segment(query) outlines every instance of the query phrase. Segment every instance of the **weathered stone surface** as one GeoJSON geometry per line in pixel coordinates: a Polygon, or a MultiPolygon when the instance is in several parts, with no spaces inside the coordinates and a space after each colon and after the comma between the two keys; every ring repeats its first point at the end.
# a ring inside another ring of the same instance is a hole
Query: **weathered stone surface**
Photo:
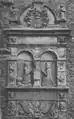
{"type": "MultiPolygon", "coordinates": [[[[69,44],[68,43],[67,54],[66,52],[67,58],[67,64],[66,68],[67,66],[67,72],[66,70],[67,74],[67,82],[70,89],[69,88],[68,103],[68,119],[74,119],[74,39],[71,39],[72,42],[69,44]]],[[[49,3],[48,7],[49,6],[50,6],[56,11],[58,12],[56,13],[58,17],[59,17],[58,13],[59,14],[58,10],[59,8],[59,4],[62,3],[66,5],[66,9],[67,9],[66,13],[67,19],[67,24],[72,31],[71,30],[71,34],[74,38],[74,0],[42,0],[46,2],[47,5],[49,3]]],[[[28,3],[31,3],[32,0],[24,0],[26,1],[22,0],[14,0],[15,3],[18,8],[21,9],[23,5],[24,2],[24,6],[27,6],[28,3]]],[[[6,8],[2,7],[0,9],[0,15],[1,15],[0,19],[2,23],[6,21],[4,19],[3,21],[3,17],[2,15],[4,11],[8,11],[9,9],[5,7],[6,8]]],[[[4,79],[2,79],[0,78],[1,91],[2,90],[3,90],[5,83],[4,79]]],[[[2,47],[2,44],[3,40],[0,32],[0,47],[2,47]]],[[[8,27],[7,22],[8,24],[7,20],[4,27],[8,27]]],[[[2,103],[4,103],[3,101],[2,103]]],[[[3,46],[4,48],[4,45],[3,46]]]]}

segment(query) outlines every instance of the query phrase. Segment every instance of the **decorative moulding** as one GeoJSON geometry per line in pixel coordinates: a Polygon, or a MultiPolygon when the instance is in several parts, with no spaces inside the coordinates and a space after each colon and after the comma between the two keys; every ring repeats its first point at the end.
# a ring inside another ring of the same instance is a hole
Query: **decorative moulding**
{"type": "Polygon", "coordinates": [[[12,91],[18,91],[16,92],[21,91],[19,92],[24,91],[68,91],[69,89],[69,87],[65,86],[51,87],[39,87],[41,88],[37,87],[31,87],[33,88],[29,87],[25,87],[27,88],[23,87],[17,88],[16,86],[12,87],[9,86],[5,87],[7,90],[12,91]]]}
{"type": "Polygon", "coordinates": [[[33,29],[29,28],[5,28],[3,32],[4,34],[10,36],[12,35],[17,36],[15,35],[22,36],[20,35],[25,36],[59,36],[57,35],[62,36],[69,36],[71,31],[69,28],[49,28],[37,29],[31,28],[33,29]]]}

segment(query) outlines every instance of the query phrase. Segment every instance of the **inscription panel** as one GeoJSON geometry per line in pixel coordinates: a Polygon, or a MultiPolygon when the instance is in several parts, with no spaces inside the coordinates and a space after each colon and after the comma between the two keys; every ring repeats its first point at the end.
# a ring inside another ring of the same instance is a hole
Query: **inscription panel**
{"type": "Polygon", "coordinates": [[[20,37],[18,37],[14,36],[16,37],[10,36],[9,39],[9,44],[57,44],[57,38],[55,37],[24,37],[26,38],[20,37]]]}
{"type": "Polygon", "coordinates": [[[32,91],[28,92],[16,92],[16,94],[15,99],[19,99],[30,100],[55,100],[56,98],[56,92],[52,91],[48,92],[47,91],[43,92],[45,91],[35,92],[30,92],[32,91]]]}

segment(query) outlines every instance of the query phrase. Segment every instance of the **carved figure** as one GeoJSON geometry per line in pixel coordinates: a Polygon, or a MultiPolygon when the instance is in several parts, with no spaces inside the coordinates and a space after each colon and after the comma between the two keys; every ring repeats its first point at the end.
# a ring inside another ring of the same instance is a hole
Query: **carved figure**
{"type": "Polygon", "coordinates": [[[11,6],[10,7],[10,12],[9,12],[11,19],[8,21],[11,23],[19,24],[20,23],[18,17],[18,10],[14,4],[11,6]]]}
{"type": "Polygon", "coordinates": [[[33,78],[33,76],[32,67],[30,62],[22,62],[19,66],[19,73],[18,71],[19,75],[18,73],[19,76],[17,77],[21,79],[18,79],[18,83],[20,83],[17,85],[24,86],[31,86],[32,84],[32,87],[34,83],[33,78]]]}
{"type": "Polygon", "coordinates": [[[25,84],[25,82],[27,86],[30,82],[31,76],[31,74],[30,76],[31,70],[29,66],[29,63],[27,61],[25,64],[24,62],[23,74],[23,79],[24,79],[23,83],[25,84]]]}
{"type": "Polygon", "coordinates": [[[13,24],[11,23],[19,25],[20,23],[19,19],[18,8],[16,8],[15,4],[13,4],[9,6],[9,11],[4,13],[3,14],[5,21],[7,21],[8,24],[13,24]]]}
{"type": "Polygon", "coordinates": [[[45,71],[42,71],[42,76],[43,74],[42,79],[42,83],[43,81],[42,86],[53,86],[55,82],[54,83],[53,78],[51,72],[51,63],[47,63],[46,61],[45,66],[45,71]]]}
{"type": "Polygon", "coordinates": [[[66,20],[65,12],[66,12],[65,6],[62,4],[60,6],[60,16],[62,20],[66,20]]]}

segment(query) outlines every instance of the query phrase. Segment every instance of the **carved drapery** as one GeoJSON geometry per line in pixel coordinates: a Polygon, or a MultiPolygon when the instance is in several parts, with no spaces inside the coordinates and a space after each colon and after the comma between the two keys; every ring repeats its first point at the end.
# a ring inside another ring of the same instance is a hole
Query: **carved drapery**
{"type": "Polygon", "coordinates": [[[33,76],[32,71],[33,73],[32,69],[33,71],[32,66],[32,62],[26,61],[18,61],[17,65],[18,71],[18,73],[17,77],[18,75],[17,81],[17,85],[20,86],[31,86],[32,81],[30,80],[34,80],[31,78],[33,78],[32,74],[33,76]]]}

